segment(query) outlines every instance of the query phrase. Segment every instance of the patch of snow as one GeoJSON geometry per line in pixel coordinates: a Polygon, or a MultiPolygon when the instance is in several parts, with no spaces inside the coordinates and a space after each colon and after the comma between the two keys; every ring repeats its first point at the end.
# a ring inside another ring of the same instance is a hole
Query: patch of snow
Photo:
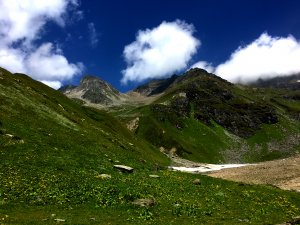
{"type": "Polygon", "coordinates": [[[241,167],[249,165],[250,164],[204,164],[203,166],[193,167],[176,167],[170,166],[169,169],[177,171],[192,173],[203,173],[207,172],[216,171],[224,169],[241,167]]]}

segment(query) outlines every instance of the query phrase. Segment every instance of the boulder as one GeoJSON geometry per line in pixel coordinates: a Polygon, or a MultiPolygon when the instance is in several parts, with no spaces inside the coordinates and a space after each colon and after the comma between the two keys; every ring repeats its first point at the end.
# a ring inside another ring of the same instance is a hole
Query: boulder
{"type": "Polygon", "coordinates": [[[107,174],[101,174],[94,177],[97,177],[95,178],[104,179],[111,179],[111,175],[107,174]]]}
{"type": "Polygon", "coordinates": [[[156,175],[149,175],[150,178],[160,178],[160,176],[156,175]]]}
{"type": "Polygon", "coordinates": [[[53,219],[57,222],[65,222],[66,220],[65,219],[61,219],[57,218],[58,219],[53,219]]]}
{"type": "Polygon", "coordinates": [[[145,207],[154,206],[156,202],[155,201],[154,199],[136,199],[133,203],[133,204],[138,206],[145,207]]]}
{"type": "Polygon", "coordinates": [[[201,183],[200,179],[196,179],[191,182],[196,185],[200,185],[201,183]]]}
{"type": "Polygon", "coordinates": [[[123,165],[114,165],[114,169],[115,168],[123,172],[130,173],[132,173],[134,169],[131,167],[123,165]]]}

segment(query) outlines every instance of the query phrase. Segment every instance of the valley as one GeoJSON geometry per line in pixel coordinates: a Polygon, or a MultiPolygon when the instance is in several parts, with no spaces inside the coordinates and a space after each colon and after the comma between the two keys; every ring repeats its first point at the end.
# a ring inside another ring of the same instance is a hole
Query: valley
{"type": "Polygon", "coordinates": [[[283,190],[270,185],[278,186],[284,189],[294,189],[294,187],[285,188],[285,183],[291,183],[288,178],[297,184],[299,168],[298,157],[300,146],[300,102],[295,98],[299,93],[293,90],[263,89],[232,84],[203,70],[195,69],[167,80],[156,81],[125,94],[119,92],[103,80],[97,81],[89,76],[82,86],[62,90],[66,95],[30,78],[24,74],[13,74],[6,70],[0,68],[0,177],[0,218],[2,224],[51,224],[55,223],[70,224],[277,224],[292,220],[300,214],[300,197],[298,192],[283,190]],[[190,167],[201,164],[249,164],[257,165],[223,170],[206,174],[193,174],[171,171],[167,167],[184,165],[190,167]],[[128,166],[132,168],[131,174],[117,169],[116,165],[128,166]],[[150,202],[148,206],[142,206],[135,204],[142,201],[150,202]],[[253,171],[253,177],[249,176],[249,171],[253,171]],[[271,171],[264,175],[263,170],[271,171]],[[228,181],[216,177],[232,180],[228,181]]]}

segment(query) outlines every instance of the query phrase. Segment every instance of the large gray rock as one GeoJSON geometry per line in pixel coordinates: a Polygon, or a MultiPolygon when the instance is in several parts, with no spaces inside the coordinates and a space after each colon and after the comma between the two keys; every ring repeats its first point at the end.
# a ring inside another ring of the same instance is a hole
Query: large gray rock
{"type": "Polygon", "coordinates": [[[123,165],[114,165],[114,168],[118,169],[123,172],[132,173],[134,169],[131,167],[123,165]]]}

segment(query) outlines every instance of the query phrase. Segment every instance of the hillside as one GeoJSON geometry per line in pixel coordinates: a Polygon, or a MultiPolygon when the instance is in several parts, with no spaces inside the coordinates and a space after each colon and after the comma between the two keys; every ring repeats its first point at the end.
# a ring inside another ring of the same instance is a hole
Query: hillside
{"type": "MultiPolygon", "coordinates": [[[[186,174],[166,170],[171,160],[156,147],[166,143],[165,137],[156,140],[159,129],[165,129],[165,133],[173,142],[177,137],[186,138],[188,134],[195,131],[193,125],[202,132],[207,131],[211,138],[224,136],[224,129],[219,125],[208,125],[193,118],[186,118],[179,114],[179,118],[183,118],[184,126],[189,125],[194,129],[185,131],[186,127],[177,128],[173,120],[159,121],[160,114],[152,110],[158,105],[168,106],[165,102],[172,99],[173,94],[181,89],[169,89],[156,100],[155,104],[143,106],[129,105],[123,109],[113,108],[108,111],[103,111],[85,106],[44,85],[23,74],[13,74],[0,68],[0,177],[0,223],[9,224],[151,224],[259,224],[266,223],[273,224],[291,220],[300,213],[300,197],[298,193],[287,192],[273,187],[248,185],[220,180],[197,174],[186,174]],[[138,115],[143,115],[135,132],[129,131],[126,127],[126,121],[138,115]],[[134,169],[133,173],[124,173],[113,167],[117,164],[129,166],[134,169]],[[146,208],[136,204],[146,198],[150,203],[146,208]],[[200,183],[194,180],[199,179],[200,183]]],[[[206,160],[211,160],[208,153],[206,160]]]]}
{"type": "Polygon", "coordinates": [[[126,110],[122,108],[114,113],[126,124],[133,128],[132,130],[138,137],[146,139],[152,144],[166,153],[174,152],[184,158],[196,161],[213,163],[224,162],[256,162],[287,157],[299,152],[300,143],[299,139],[300,131],[299,115],[300,111],[300,103],[295,96],[298,96],[296,91],[289,91],[266,89],[260,89],[243,86],[234,85],[218,77],[203,70],[193,69],[175,79],[164,92],[160,94],[152,104],[126,110]]]}
{"type": "MultiPolygon", "coordinates": [[[[214,75],[200,69],[193,69],[179,76],[175,75],[169,78],[151,81],[125,94],[119,93],[120,98],[114,101],[110,96],[117,91],[108,84],[100,86],[94,85],[85,86],[84,91],[107,93],[110,100],[104,103],[100,101],[106,97],[94,95],[99,103],[90,105],[89,100],[84,99],[83,92],[76,98],[85,100],[87,105],[103,108],[117,117],[138,137],[147,140],[149,144],[167,154],[175,151],[178,156],[191,160],[211,163],[224,162],[256,162],[287,157],[299,152],[300,122],[299,124],[300,106],[298,100],[299,92],[293,90],[265,89],[238,85],[234,85],[214,75]],[[114,91],[106,91],[107,87],[114,91]]],[[[77,97],[71,94],[67,86],[64,91],[69,97],[77,97]]],[[[97,78],[93,78],[96,84],[105,82],[97,78]]],[[[71,87],[72,90],[84,89],[82,84],[78,88],[71,87]]],[[[81,83],[84,83],[84,77],[81,83]]]]}

